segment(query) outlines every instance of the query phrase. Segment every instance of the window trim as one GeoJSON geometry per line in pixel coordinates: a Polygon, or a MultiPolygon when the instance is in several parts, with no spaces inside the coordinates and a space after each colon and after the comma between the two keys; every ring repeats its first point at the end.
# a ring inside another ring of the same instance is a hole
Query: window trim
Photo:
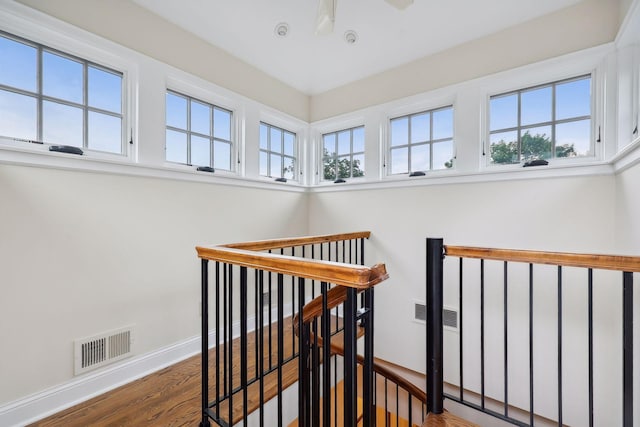
{"type": "Polygon", "coordinates": [[[263,178],[272,179],[285,179],[297,182],[300,182],[299,176],[300,166],[298,142],[299,137],[297,133],[279,126],[273,125],[262,120],[260,120],[258,125],[259,135],[260,133],[260,129],[263,125],[267,127],[267,149],[263,149],[260,144],[260,136],[258,138],[258,175],[263,178]],[[281,142],[283,148],[282,152],[278,152],[271,150],[271,134],[270,130],[273,128],[282,132],[282,138],[281,142]],[[280,177],[275,177],[270,174],[271,170],[271,155],[278,155],[281,159],[281,170],[282,172],[280,177]],[[285,134],[290,134],[294,136],[293,149],[293,156],[284,153],[284,138],[285,134]],[[284,177],[284,162],[285,158],[293,159],[294,165],[293,178],[288,178],[284,177]],[[266,167],[268,174],[263,176],[260,172],[260,154],[263,152],[267,154],[267,163],[266,167]]]}
{"type": "Polygon", "coordinates": [[[362,171],[362,175],[358,177],[353,177],[353,167],[350,168],[350,176],[342,179],[364,179],[366,176],[366,133],[365,124],[360,125],[342,129],[336,130],[320,134],[320,147],[321,153],[319,157],[320,163],[319,169],[321,172],[319,175],[319,179],[320,183],[329,183],[341,178],[337,175],[337,168],[335,171],[335,176],[334,180],[324,178],[324,163],[326,158],[324,154],[324,138],[328,135],[335,134],[336,149],[338,145],[338,134],[349,131],[350,145],[349,153],[345,155],[339,155],[336,151],[332,157],[336,159],[336,169],[337,167],[337,159],[348,157],[352,166],[353,164],[353,159],[354,155],[362,155],[365,160],[365,167],[362,171]],[[362,129],[364,141],[363,142],[363,151],[355,152],[353,150],[353,134],[355,130],[360,128],[362,129]]]}
{"type": "Polygon", "coordinates": [[[164,162],[169,165],[194,167],[201,166],[208,166],[213,167],[217,173],[218,169],[214,167],[215,159],[215,142],[217,141],[229,144],[230,157],[229,162],[230,169],[220,169],[220,171],[228,173],[237,173],[236,163],[237,155],[237,142],[235,137],[236,133],[235,129],[236,117],[235,111],[201,99],[168,87],[165,90],[165,149],[164,162]],[[166,158],[166,138],[167,130],[186,134],[187,138],[187,163],[171,161],[166,158]],[[166,115],[167,111],[166,104],[166,96],[169,94],[186,99],[187,116],[186,119],[186,129],[177,128],[168,124],[166,115]],[[191,101],[207,106],[211,109],[210,119],[210,134],[208,135],[191,130],[191,101]],[[209,140],[210,146],[209,165],[194,165],[191,161],[191,139],[192,135],[209,140]],[[215,121],[215,110],[221,110],[230,114],[230,140],[215,137],[214,125],[215,121]]]}
{"type": "Polygon", "coordinates": [[[566,162],[572,162],[593,161],[598,159],[598,148],[597,144],[601,142],[603,137],[596,136],[596,121],[597,113],[595,109],[596,87],[595,70],[587,73],[577,73],[572,76],[548,81],[505,91],[494,94],[487,94],[485,106],[486,110],[484,124],[486,129],[482,153],[485,158],[484,162],[486,167],[491,168],[518,167],[523,165],[521,139],[521,131],[546,126],[551,126],[552,151],[553,156],[548,160],[566,162]],[[563,84],[588,79],[590,80],[590,114],[557,120],[556,115],[556,86],[563,84]],[[594,154],[586,156],[560,157],[555,157],[556,143],[555,139],[556,125],[561,124],[582,121],[590,119],[590,145],[589,150],[594,154]],[[548,87],[552,88],[551,108],[552,120],[525,125],[521,125],[521,119],[522,103],[521,94],[548,87]],[[492,130],[490,125],[491,117],[491,100],[514,95],[517,94],[517,126],[492,130]],[[517,140],[519,161],[511,163],[491,163],[491,136],[495,133],[514,132],[518,134],[517,140]]]}
{"type": "Polygon", "coordinates": [[[6,135],[2,137],[18,142],[25,142],[47,147],[54,145],[60,145],[60,142],[44,141],[43,134],[43,117],[44,103],[47,102],[80,109],[82,113],[82,144],[81,148],[85,154],[90,153],[107,156],[129,157],[126,140],[128,117],[128,104],[126,71],[121,71],[86,58],[56,48],[38,41],[29,39],[0,29],[0,36],[7,39],[36,49],[36,87],[34,92],[28,90],[10,86],[0,83],[0,90],[36,99],[36,136],[34,140],[27,140],[22,138],[6,135]],[[44,94],[43,79],[43,68],[44,64],[43,57],[46,52],[71,61],[79,63],[82,67],[82,99],[80,103],[44,94]],[[120,77],[121,81],[120,90],[120,113],[113,112],[89,105],[89,82],[88,77],[90,67],[120,77]],[[91,112],[117,118],[121,120],[120,137],[120,152],[113,152],[89,148],[89,117],[91,112]]]}
{"type": "Polygon", "coordinates": [[[447,105],[441,105],[437,107],[412,112],[400,115],[395,115],[387,119],[388,132],[386,140],[386,145],[384,166],[386,170],[386,176],[390,178],[409,176],[415,172],[423,172],[430,175],[434,173],[440,173],[447,171],[455,170],[456,149],[455,136],[455,102],[447,105]],[[448,110],[450,108],[452,112],[452,132],[450,138],[445,138],[433,139],[433,113],[440,111],[448,110]],[[433,169],[433,144],[447,141],[452,141],[452,166],[449,168],[433,169]],[[413,143],[411,141],[411,117],[429,113],[429,140],[413,143]],[[411,147],[429,145],[429,169],[415,171],[411,169],[411,147]],[[408,118],[407,140],[407,144],[392,146],[392,121],[404,118],[408,118]],[[407,160],[408,172],[403,172],[393,173],[392,168],[392,149],[408,148],[407,160]]]}

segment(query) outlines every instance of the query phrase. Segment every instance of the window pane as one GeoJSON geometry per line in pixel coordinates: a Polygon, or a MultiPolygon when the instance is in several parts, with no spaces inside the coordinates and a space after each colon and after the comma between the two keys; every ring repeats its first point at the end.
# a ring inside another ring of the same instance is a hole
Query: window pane
{"type": "Polygon", "coordinates": [[[341,157],[337,158],[338,178],[343,179],[349,178],[351,175],[351,165],[350,156],[344,156],[346,157],[341,157]]]}
{"type": "Polygon", "coordinates": [[[260,171],[260,175],[264,176],[268,176],[267,161],[267,153],[263,151],[260,151],[260,166],[259,164],[260,171]]]}
{"type": "Polygon", "coordinates": [[[537,123],[548,122],[552,120],[552,87],[545,87],[539,89],[526,91],[521,93],[521,125],[528,125],[537,123]]]}
{"type": "Polygon", "coordinates": [[[42,59],[43,60],[42,69],[43,93],[48,96],[78,103],[83,103],[83,65],[80,63],[49,52],[44,51],[42,59]]]}
{"type": "Polygon", "coordinates": [[[270,150],[274,152],[281,153],[282,153],[282,131],[279,129],[271,127],[270,132],[270,150]]]}
{"type": "Polygon", "coordinates": [[[351,150],[350,135],[350,131],[343,131],[338,133],[338,150],[337,154],[340,155],[350,154],[351,150]]]}
{"type": "Polygon", "coordinates": [[[122,153],[122,118],[94,112],[89,112],[88,119],[88,148],[95,150],[116,153],[122,153]]]}
{"type": "Polygon", "coordinates": [[[267,137],[268,133],[268,129],[266,125],[262,124],[260,124],[260,148],[263,149],[267,150],[268,148],[268,139],[267,137]]]}
{"type": "Polygon", "coordinates": [[[326,180],[335,180],[336,178],[335,170],[336,166],[336,161],[335,157],[326,157],[324,158],[323,169],[323,179],[326,180]]]}
{"type": "Polygon", "coordinates": [[[231,113],[225,110],[214,108],[214,137],[227,140],[231,140],[231,113]]]}
{"type": "Polygon", "coordinates": [[[364,131],[364,127],[360,127],[353,129],[353,153],[364,152],[365,150],[364,131]]]}
{"type": "Polygon", "coordinates": [[[279,155],[275,154],[271,154],[270,157],[270,171],[269,175],[275,178],[282,177],[282,157],[279,155]]]}
{"type": "Polygon", "coordinates": [[[579,121],[560,124],[556,125],[556,157],[588,156],[592,155],[591,148],[591,120],[583,120],[579,121]]]}
{"type": "Polygon", "coordinates": [[[422,145],[412,146],[411,149],[411,171],[426,171],[430,169],[430,144],[420,144],[422,145]]]}
{"type": "Polygon", "coordinates": [[[283,177],[287,179],[294,179],[295,167],[295,159],[294,159],[290,157],[284,157],[284,164],[283,177]]]}
{"type": "Polygon", "coordinates": [[[190,112],[190,121],[191,131],[207,135],[211,135],[210,124],[210,118],[211,110],[209,106],[191,99],[190,104],[191,111],[190,112]]]}
{"type": "Polygon", "coordinates": [[[191,138],[191,164],[197,166],[211,166],[210,150],[211,144],[210,139],[192,135],[191,138]]]}
{"type": "Polygon", "coordinates": [[[393,174],[408,173],[408,148],[404,146],[404,148],[391,149],[391,173],[393,174]]]}
{"type": "Polygon", "coordinates": [[[584,79],[556,85],[556,119],[560,120],[574,117],[589,116],[591,111],[591,96],[590,78],[584,79]]]}
{"type": "Polygon", "coordinates": [[[452,167],[453,153],[453,140],[438,142],[433,144],[433,170],[447,169],[452,167]]]}
{"type": "Polygon", "coordinates": [[[220,141],[214,141],[214,168],[216,169],[231,170],[231,145],[228,143],[220,141]]]}
{"type": "Polygon", "coordinates": [[[430,140],[430,113],[423,113],[425,114],[416,115],[411,117],[411,143],[425,142],[430,140]]]}
{"type": "Polygon", "coordinates": [[[187,130],[187,102],[186,98],[171,93],[167,93],[166,98],[166,120],[167,126],[183,129],[187,130]]]}
{"type": "Polygon", "coordinates": [[[402,118],[391,120],[391,145],[393,146],[404,145],[408,144],[408,124],[409,120],[407,116],[402,118]]]}
{"type": "Polygon", "coordinates": [[[287,132],[284,132],[284,154],[291,156],[295,155],[294,154],[294,149],[295,135],[291,133],[287,132]]]}
{"type": "Polygon", "coordinates": [[[43,141],[47,143],[59,144],[83,147],[83,114],[82,109],[68,106],[52,102],[43,101],[43,141]]]}
{"type": "Polygon", "coordinates": [[[170,162],[184,163],[185,165],[187,162],[187,138],[186,133],[173,131],[174,130],[166,130],[166,160],[170,162]]]}
{"type": "Polygon", "coordinates": [[[337,150],[336,147],[336,134],[334,133],[330,133],[332,134],[327,134],[323,136],[324,146],[324,155],[327,156],[335,155],[337,150]]]}
{"type": "Polygon", "coordinates": [[[439,110],[432,113],[433,115],[433,136],[432,136],[434,140],[448,138],[453,138],[453,108],[448,108],[443,110],[439,110]]]}
{"type": "Polygon", "coordinates": [[[36,98],[21,95],[6,91],[0,90],[0,135],[31,140],[37,140],[37,105],[36,98]]]}
{"type": "Polygon", "coordinates": [[[37,69],[37,49],[33,47],[0,36],[0,84],[35,92],[37,87],[36,83],[37,69]]]}
{"type": "Polygon", "coordinates": [[[352,170],[352,176],[355,177],[360,177],[364,176],[365,168],[365,161],[364,154],[353,155],[352,170]]]}
{"type": "Polygon", "coordinates": [[[490,139],[490,148],[491,162],[495,164],[504,164],[519,163],[519,153],[517,141],[517,131],[511,131],[509,132],[503,132],[491,134],[490,139]]]}
{"type": "Polygon", "coordinates": [[[122,109],[122,77],[113,73],[105,71],[92,67],[88,67],[88,100],[89,106],[117,113],[121,113],[122,109]]]}
{"type": "Polygon", "coordinates": [[[517,116],[518,118],[517,94],[512,94],[512,95],[493,97],[490,101],[490,131],[508,128],[516,127],[518,123],[517,116]]]}
{"type": "Polygon", "coordinates": [[[534,128],[521,131],[521,149],[522,159],[525,161],[536,159],[546,159],[552,157],[551,126],[544,126],[542,127],[534,128]]]}

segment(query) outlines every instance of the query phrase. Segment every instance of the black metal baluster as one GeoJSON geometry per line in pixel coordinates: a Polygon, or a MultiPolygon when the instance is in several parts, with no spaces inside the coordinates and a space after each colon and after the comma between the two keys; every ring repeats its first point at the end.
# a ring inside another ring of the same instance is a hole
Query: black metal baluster
{"type": "Polygon", "coordinates": [[[322,311],[321,326],[323,358],[322,356],[323,365],[322,374],[323,372],[322,391],[323,399],[322,418],[325,425],[331,418],[331,361],[331,357],[330,342],[331,338],[330,321],[330,311],[328,307],[328,286],[326,282],[321,282],[321,292],[323,297],[322,304],[322,311]]]}
{"type": "Polygon", "coordinates": [[[229,290],[229,307],[228,311],[229,315],[228,323],[229,327],[229,360],[228,367],[229,371],[228,375],[229,381],[229,400],[228,398],[229,406],[229,424],[233,426],[233,397],[234,393],[233,378],[233,267],[230,263],[228,266],[229,290]]]}
{"type": "Polygon", "coordinates": [[[459,260],[459,322],[460,320],[459,329],[459,364],[460,386],[459,394],[461,403],[464,399],[464,391],[463,372],[464,374],[463,365],[464,360],[463,345],[463,278],[463,260],[462,256],[459,260]]]}
{"type": "Polygon", "coordinates": [[[215,270],[216,284],[216,292],[215,290],[216,298],[215,318],[216,320],[216,354],[216,410],[219,415],[220,393],[220,325],[220,263],[216,262],[215,270]]]}
{"type": "Polygon", "coordinates": [[[503,326],[504,366],[504,413],[505,417],[508,417],[508,265],[507,261],[504,261],[503,268],[503,309],[504,313],[503,326]]]}
{"type": "MultiPolygon", "coordinates": [[[[295,297],[296,289],[295,281],[296,281],[294,276],[291,276],[291,318],[293,319],[295,313],[296,307],[296,301],[295,297]]],[[[293,332],[291,335],[291,358],[295,357],[296,354],[295,335],[293,332]]],[[[295,258],[295,247],[291,247],[291,256],[295,258]]],[[[302,315],[302,310],[297,311],[302,315]]],[[[302,330],[300,329],[299,333],[302,334],[302,330]]],[[[298,295],[298,299],[300,299],[300,295],[298,295]]]]}
{"type": "Polygon", "coordinates": [[[240,351],[240,370],[241,368],[240,379],[243,399],[242,403],[243,407],[243,422],[246,423],[248,414],[248,402],[247,389],[248,377],[247,373],[248,367],[248,362],[247,358],[248,354],[248,342],[247,338],[248,332],[248,306],[247,271],[247,267],[241,267],[240,270],[240,351]]]}
{"type": "Polygon", "coordinates": [[[258,338],[257,336],[259,327],[258,322],[260,318],[259,316],[259,312],[262,308],[262,298],[258,288],[259,279],[258,276],[258,270],[254,270],[254,317],[255,321],[254,328],[254,369],[254,375],[253,380],[257,379],[257,367],[261,359],[261,357],[258,352],[258,338]]]}
{"type": "Polygon", "coordinates": [[[201,387],[202,409],[200,427],[206,427],[210,426],[208,415],[209,404],[208,391],[208,383],[209,379],[208,362],[208,260],[202,258],[201,265],[201,338],[201,368],[202,372],[201,387]]]}
{"type": "Polygon", "coordinates": [[[227,323],[228,319],[228,290],[229,288],[227,263],[223,264],[223,337],[224,344],[223,351],[223,384],[224,392],[223,394],[225,398],[227,397],[229,392],[228,381],[228,357],[229,335],[229,328],[227,323]]]}
{"type": "Polygon", "coordinates": [[[529,365],[530,393],[530,426],[534,426],[534,370],[533,347],[533,264],[529,263],[529,268],[529,365]]]}
{"type": "Polygon", "coordinates": [[[562,266],[558,266],[557,269],[558,278],[557,285],[557,301],[558,305],[557,309],[558,323],[558,359],[557,364],[558,362],[558,426],[562,427],[563,423],[563,405],[562,382],[562,266]]]}
{"type": "Polygon", "coordinates": [[[388,427],[389,422],[389,418],[388,413],[389,413],[388,408],[388,380],[385,376],[384,384],[385,388],[385,394],[384,392],[385,398],[385,407],[384,405],[385,411],[385,427],[388,427]]]}
{"type": "Polygon", "coordinates": [[[485,353],[484,349],[485,339],[485,331],[484,322],[485,318],[484,309],[484,259],[480,259],[480,317],[481,315],[480,324],[480,348],[481,346],[480,355],[480,362],[481,370],[480,368],[481,386],[481,406],[484,411],[485,407],[485,353]]]}
{"type": "Polygon", "coordinates": [[[623,423],[624,427],[632,427],[633,423],[633,331],[633,272],[624,272],[623,275],[623,423]]]}
{"type": "MultiPolygon", "coordinates": [[[[311,299],[314,299],[316,296],[316,285],[315,280],[312,280],[312,294],[311,299]]],[[[315,259],[315,244],[312,244],[311,247],[311,259],[315,259]]]]}
{"type": "Polygon", "coordinates": [[[301,426],[310,426],[309,421],[308,400],[310,387],[309,386],[309,372],[307,368],[308,355],[309,344],[308,340],[309,336],[306,330],[308,329],[303,320],[304,294],[304,287],[305,283],[303,278],[298,278],[298,328],[299,334],[298,345],[298,370],[299,374],[298,393],[298,418],[301,426]]]}
{"type": "Polygon", "coordinates": [[[594,397],[593,364],[593,269],[589,268],[588,271],[588,355],[589,359],[588,363],[589,367],[588,369],[589,383],[589,427],[593,427],[594,423],[594,397]]]}
{"type": "MultiPolygon", "coordinates": [[[[258,325],[257,329],[259,333],[258,339],[259,347],[258,345],[260,355],[259,360],[258,372],[259,380],[259,406],[260,410],[259,417],[259,423],[260,427],[264,427],[264,349],[264,308],[262,305],[260,311],[259,309],[258,325]]],[[[259,274],[259,282],[258,282],[260,298],[262,300],[264,293],[264,271],[260,269],[259,274]]]]}
{"type": "Polygon", "coordinates": [[[284,357],[284,297],[283,293],[284,283],[284,279],[283,274],[278,274],[277,277],[278,286],[277,290],[278,320],[278,330],[277,337],[278,335],[277,352],[278,364],[277,368],[278,400],[277,408],[278,412],[278,427],[282,427],[283,413],[283,407],[282,388],[283,384],[282,377],[282,368],[284,357]]]}
{"type": "MultiPolygon", "coordinates": [[[[272,273],[268,271],[268,298],[269,302],[268,313],[268,350],[269,354],[268,356],[269,366],[269,370],[271,370],[273,366],[272,359],[272,312],[271,308],[272,304],[272,273]]],[[[269,250],[268,253],[272,254],[272,250],[269,250]]]]}
{"type": "Polygon", "coordinates": [[[365,249],[364,245],[365,239],[361,237],[360,242],[361,249],[360,254],[360,265],[364,265],[365,261],[365,249]]]}
{"type": "MultiPolygon", "coordinates": [[[[373,384],[374,378],[373,365],[374,343],[374,294],[373,288],[363,291],[364,307],[365,311],[363,315],[364,339],[363,389],[363,422],[365,426],[375,425],[375,417],[373,397],[373,384]]],[[[358,350],[354,348],[354,355],[358,350]]],[[[354,344],[356,339],[354,337],[354,344]]]]}
{"type": "MultiPolygon", "coordinates": [[[[312,354],[312,404],[310,405],[312,409],[312,421],[313,427],[319,427],[321,414],[320,407],[320,351],[318,339],[319,336],[318,321],[317,317],[313,319],[312,327],[313,333],[312,354]]],[[[325,366],[324,370],[326,370],[326,363],[325,366]]]]}

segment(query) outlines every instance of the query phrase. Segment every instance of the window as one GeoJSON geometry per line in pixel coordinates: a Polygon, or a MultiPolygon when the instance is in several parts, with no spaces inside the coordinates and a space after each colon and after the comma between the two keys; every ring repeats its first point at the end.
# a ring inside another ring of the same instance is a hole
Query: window
{"type": "Polygon", "coordinates": [[[260,123],[260,175],[276,178],[295,179],[296,161],[296,135],[289,131],[264,123],[260,123]]]}
{"type": "Polygon", "coordinates": [[[232,112],[205,102],[171,91],[167,91],[166,98],[166,161],[171,162],[199,166],[207,166],[216,169],[231,171],[232,141],[232,112]]]}
{"type": "Polygon", "coordinates": [[[123,78],[122,73],[0,31],[0,135],[21,140],[74,146],[92,150],[121,154],[124,150],[122,102],[123,78]]]}
{"type": "Polygon", "coordinates": [[[539,159],[561,158],[593,155],[591,132],[591,76],[583,76],[520,90],[490,97],[490,139],[490,164],[510,164],[539,159]]]}
{"type": "Polygon", "coordinates": [[[331,180],[363,177],[365,170],[365,163],[364,152],[365,148],[364,137],[364,126],[323,134],[323,180],[331,180]]]}
{"type": "Polygon", "coordinates": [[[453,106],[449,106],[432,110],[395,118],[390,120],[390,174],[402,174],[425,171],[447,169],[453,167],[453,106]]]}

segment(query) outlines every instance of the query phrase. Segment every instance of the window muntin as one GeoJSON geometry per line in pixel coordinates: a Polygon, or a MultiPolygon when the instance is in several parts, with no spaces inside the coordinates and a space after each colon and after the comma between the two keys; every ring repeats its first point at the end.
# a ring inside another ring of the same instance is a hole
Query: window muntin
{"type": "Polygon", "coordinates": [[[166,94],[166,149],[165,158],[169,162],[198,166],[208,166],[218,170],[232,171],[232,126],[233,112],[177,92],[168,90],[166,94]]]}
{"type": "Polygon", "coordinates": [[[489,128],[490,164],[515,164],[536,159],[544,159],[570,157],[584,157],[593,155],[591,128],[591,76],[587,75],[493,96],[489,99],[489,128]]]}
{"type": "Polygon", "coordinates": [[[357,127],[325,134],[322,136],[323,162],[323,172],[322,179],[328,181],[333,181],[337,179],[343,179],[363,177],[365,173],[365,153],[364,126],[357,127]]]}
{"type": "Polygon", "coordinates": [[[390,120],[390,141],[389,158],[390,174],[405,174],[420,171],[427,171],[447,169],[452,168],[454,152],[453,135],[453,105],[436,109],[394,118],[390,120]]]}
{"type": "Polygon", "coordinates": [[[296,155],[296,134],[281,128],[262,122],[260,124],[260,154],[260,175],[275,178],[295,179],[296,164],[297,160],[296,155]]]}
{"type": "Polygon", "coordinates": [[[0,31],[0,135],[16,139],[54,144],[69,145],[91,150],[120,154],[124,153],[123,96],[123,77],[122,73],[36,43],[0,31]]]}

